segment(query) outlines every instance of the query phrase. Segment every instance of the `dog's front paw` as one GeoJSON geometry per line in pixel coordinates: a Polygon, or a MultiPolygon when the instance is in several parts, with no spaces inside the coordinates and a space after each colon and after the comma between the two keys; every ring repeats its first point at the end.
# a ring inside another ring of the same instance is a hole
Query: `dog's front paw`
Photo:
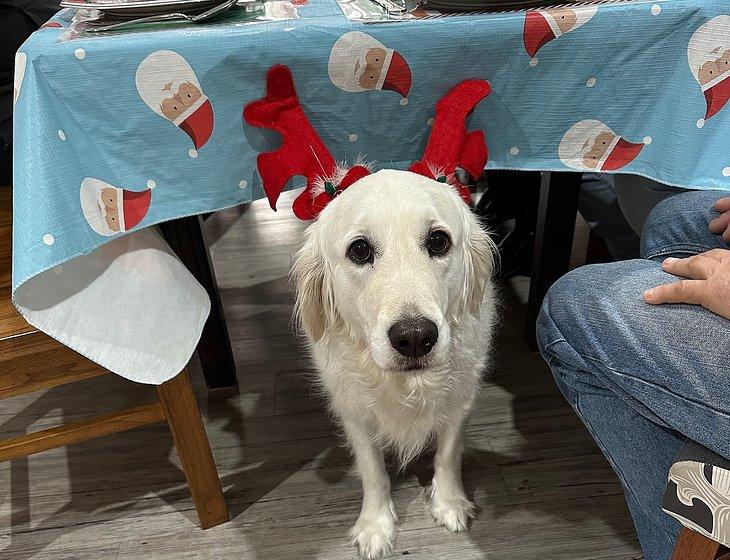
{"type": "Polygon", "coordinates": [[[392,550],[396,532],[395,526],[396,518],[392,502],[388,507],[379,512],[362,512],[355,525],[350,532],[353,544],[358,546],[361,558],[368,560],[373,560],[388,554],[392,550]]]}
{"type": "Polygon", "coordinates": [[[464,494],[444,496],[439,492],[435,492],[432,497],[431,509],[431,513],[437,524],[443,526],[448,530],[452,532],[462,532],[467,530],[469,521],[475,514],[475,506],[464,494]]]}

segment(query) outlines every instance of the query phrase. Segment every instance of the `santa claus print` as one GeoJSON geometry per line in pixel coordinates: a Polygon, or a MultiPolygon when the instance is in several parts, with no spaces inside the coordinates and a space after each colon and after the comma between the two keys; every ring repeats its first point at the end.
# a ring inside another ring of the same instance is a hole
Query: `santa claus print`
{"type": "Polygon", "coordinates": [[[347,92],[360,92],[374,90],[391,90],[401,95],[402,103],[406,101],[411,85],[411,71],[407,62],[402,55],[393,49],[388,48],[370,35],[357,31],[353,31],[341,36],[334,45],[331,51],[328,67],[329,76],[334,85],[347,92]]]}
{"type": "Polygon", "coordinates": [[[730,98],[730,15],[722,15],[709,20],[697,29],[690,39],[688,46],[688,62],[693,75],[699,84],[706,100],[706,108],[704,119],[698,120],[698,127],[704,125],[704,121],[716,114],[723,108],[730,98]]]}
{"type": "Polygon", "coordinates": [[[27,53],[18,50],[15,57],[14,76],[13,105],[16,103],[20,93],[25,73],[27,61],[27,53]]]}
{"type": "Polygon", "coordinates": [[[177,52],[166,50],[160,50],[149,55],[140,64],[136,73],[136,86],[140,96],[153,111],[171,122],[185,132],[192,140],[195,152],[204,146],[210,137],[214,126],[214,117],[211,102],[204,93],[196,76],[188,62],[177,52]]]}
{"type": "Polygon", "coordinates": [[[85,178],[82,182],[80,192],[81,208],[88,223],[95,232],[104,236],[110,236],[120,233],[125,233],[140,223],[147,214],[151,200],[151,188],[141,191],[133,191],[116,187],[101,180],[93,178],[85,178]]]}
{"type": "Polygon", "coordinates": [[[612,171],[619,169],[631,162],[640,153],[644,146],[651,142],[651,137],[646,137],[642,143],[629,142],[611,130],[607,125],[600,121],[590,119],[577,122],[566,132],[561,141],[558,150],[560,158],[566,166],[579,170],[612,171]]]}
{"type": "Polygon", "coordinates": [[[538,50],[552,40],[576,29],[591,19],[596,13],[598,8],[594,6],[572,7],[559,7],[528,11],[525,16],[524,31],[524,44],[526,52],[533,59],[538,50]]]}

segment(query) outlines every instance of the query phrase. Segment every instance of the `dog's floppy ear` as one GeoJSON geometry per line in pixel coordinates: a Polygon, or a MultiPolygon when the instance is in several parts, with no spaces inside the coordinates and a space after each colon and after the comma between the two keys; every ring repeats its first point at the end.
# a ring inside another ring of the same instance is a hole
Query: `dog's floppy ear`
{"type": "Polygon", "coordinates": [[[481,226],[471,210],[465,207],[465,245],[464,249],[466,276],[464,285],[463,300],[466,308],[471,313],[475,313],[479,310],[487,283],[493,273],[497,248],[493,241],[488,234],[481,226]]]}
{"type": "Polygon", "coordinates": [[[326,269],[325,262],[317,240],[316,229],[316,222],[306,230],[304,243],[294,259],[291,275],[296,290],[295,317],[302,326],[309,337],[316,342],[322,338],[327,327],[332,324],[336,315],[333,288],[329,273],[326,269]]]}

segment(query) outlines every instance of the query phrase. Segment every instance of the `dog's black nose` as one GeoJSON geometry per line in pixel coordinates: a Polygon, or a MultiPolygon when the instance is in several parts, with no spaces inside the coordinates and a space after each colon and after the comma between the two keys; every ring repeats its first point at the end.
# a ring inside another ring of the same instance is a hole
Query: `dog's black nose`
{"type": "Polygon", "coordinates": [[[392,325],[388,332],[388,336],[392,347],[402,355],[411,358],[418,358],[428,354],[436,343],[438,336],[438,327],[434,322],[422,316],[422,318],[401,320],[392,325]]]}

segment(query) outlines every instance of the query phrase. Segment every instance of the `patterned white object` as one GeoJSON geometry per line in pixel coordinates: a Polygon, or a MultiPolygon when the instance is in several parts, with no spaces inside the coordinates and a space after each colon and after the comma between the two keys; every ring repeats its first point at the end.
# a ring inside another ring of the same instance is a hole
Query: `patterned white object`
{"type": "Polygon", "coordinates": [[[677,487],[676,491],[678,500],[686,506],[696,507],[699,501],[707,507],[712,517],[712,530],[710,531],[697,521],[665,508],[664,511],[681,521],[683,525],[726,546],[730,546],[730,471],[716,466],[694,461],[680,461],[673,464],[669,473],[669,481],[675,483],[677,487]],[[706,466],[711,468],[710,482],[705,474],[706,466]]]}

